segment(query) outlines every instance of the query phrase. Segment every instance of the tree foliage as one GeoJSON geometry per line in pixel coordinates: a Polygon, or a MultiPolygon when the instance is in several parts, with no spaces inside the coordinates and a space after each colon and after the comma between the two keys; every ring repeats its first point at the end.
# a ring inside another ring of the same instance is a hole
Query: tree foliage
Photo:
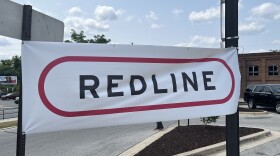
{"type": "Polygon", "coordinates": [[[12,59],[1,60],[0,67],[0,76],[17,76],[19,79],[21,75],[20,76],[21,66],[21,57],[17,56],[13,56],[12,59]]]}
{"type": "Polygon", "coordinates": [[[110,42],[112,40],[110,39],[106,39],[104,34],[100,35],[94,35],[94,38],[92,39],[87,39],[84,33],[84,31],[81,31],[78,33],[74,30],[72,28],[70,33],[71,35],[71,40],[67,40],[64,42],[68,42],[73,43],[71,42],[80,43],[101,43],[106,44],[110,42]]]}
{"type": "Polygon", "coordinates": [[[280,52],[280,50],[274,49],[276,50],[270,50],[268,51],[275,52],[280,52]]]}
{"type": "MultiPolygon", "coordinates": [[[[13,56],[11,59],[1,60],[0,63],[0,76],[17,76],[18,82],[21,80],[21,57],[17,56],[13,56]]],[[[0,85],[0,90],[6,91],[5,88],[10,87],[15,87],[15,90],[18,91],[19,87],[19,85],[15,86],[9,85],[0,85]]]]}

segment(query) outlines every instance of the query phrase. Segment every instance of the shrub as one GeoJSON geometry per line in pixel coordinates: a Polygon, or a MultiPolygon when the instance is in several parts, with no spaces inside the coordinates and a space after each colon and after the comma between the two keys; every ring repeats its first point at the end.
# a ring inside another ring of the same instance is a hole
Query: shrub
{"type": "Polygon", "coordinates": [[[219,117],[220,116],[212,116],[210,117],[200,118],[200,119],[204,124],[205,125],[212,123],[215,123],[219,117]]]}

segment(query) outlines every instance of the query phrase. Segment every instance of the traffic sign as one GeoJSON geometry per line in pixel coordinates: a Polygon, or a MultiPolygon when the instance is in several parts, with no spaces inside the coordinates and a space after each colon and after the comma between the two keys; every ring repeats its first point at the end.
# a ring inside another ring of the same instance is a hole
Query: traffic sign
{"type": "MultiPolygon", "coordinates": [[[[42,41],[61,42],[63,41],[64,31],[64,24],[63,22],[44,14],[34,10],[32,10],[31,37],[31,41],[42,41]]],[[[22,30],[23,6],[9,0],[0,0],[0,35],[17,39],[22,39],[22,30]]]]}

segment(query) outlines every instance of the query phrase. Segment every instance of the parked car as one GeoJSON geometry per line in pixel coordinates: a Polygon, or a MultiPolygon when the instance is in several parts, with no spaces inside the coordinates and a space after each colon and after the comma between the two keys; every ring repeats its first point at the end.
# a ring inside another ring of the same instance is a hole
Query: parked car
{"type": "Polygon", "coordinates": [[[247,101],[249,109],[254,109],[258,106],[272,107],[275,108],[276,112],[279,113],[280,113],[280,84],[259,84],[255,85],[252,85],[248,86],[244,93],[244,99],[246,103],[247,101]]]}
{"type": "Polygon", "coordinates": [[[3,100],[7,100],[11,99],[15,100],[16,97],[19,97],[19,93],[17,92],[12,92],[14,93],[10,93],[2,96],[1,99],[3,100]]]}
{"type": "Polygon", "coordinates": [[[4,92],[0,92],[0,97],[3,97],[1,96],[8,94],[4,92]]]}
{"type": "Polygon", "coordinates": [[[248,103],[249,101],[248,97],[249,98],[251,94],[251,93],[256,85],[252,84],[251,84],[249,85],[248,85],[244,93],[244,97],[243,95],[244,99],[244,101],[248,103]]]}
{"type": "Polygon", "coordinates": [[[19,104],[19,97],[16,97],[14,101],[15,104],[19,104]]]}

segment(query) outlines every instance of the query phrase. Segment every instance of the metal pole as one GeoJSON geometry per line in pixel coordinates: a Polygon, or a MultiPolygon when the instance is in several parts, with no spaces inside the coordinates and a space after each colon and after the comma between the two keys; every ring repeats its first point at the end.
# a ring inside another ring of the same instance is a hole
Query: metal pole
{"type": "MultiPolygon", "coordinates": [[[[238,38],[239,40],[238,33],[238,0],[225,0],[225,47],[238,47],[238,38]]],[[[240,149],[239,144],[240,146],[239,133],[239,112],[237,108],[237,112],[235,114],[229,115],[226,116],[226,150],[227,156],[239,156],[240,154],[240,149]]]]}
{"type": "MultiPolygon", "coordinates": [[[[20,88],[20,97],[19,102],[18,119],[17,138],[17,146],[16,155],[19,156],[25,156],[25,150],[26,136],[22,131],[22,92],[22,72],[21,70],[20,88]]],[[[28,5],[24,5],[23,8],[22,28],[22,41],[26,41],[31,40],[31,30],[32,12],[32,6],[28,5]]]]}
{"type": "Polygon", "coordinates": [[[179,119],[178,121],[178,126],[179,132],[181,132],[180,121],[179,119]]]}

